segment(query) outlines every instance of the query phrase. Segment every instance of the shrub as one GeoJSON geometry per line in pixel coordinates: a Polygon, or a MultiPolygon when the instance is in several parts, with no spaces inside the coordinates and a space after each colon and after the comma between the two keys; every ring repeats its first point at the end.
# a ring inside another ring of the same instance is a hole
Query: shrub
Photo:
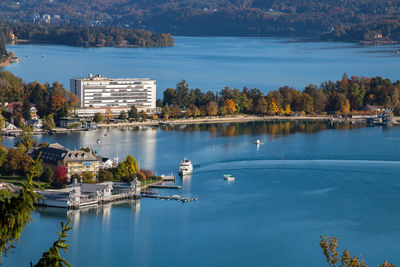
{"type": "Polygon", "coordinates": [[[146,177],[146,178],[150,178],[154,176],[153,171],[149,169],[140,169],[140,172],[144,174],[146,177]]]}
{"type": "Polygon", "coordinates": [[[136,177],[140,180],[138,181],[142,181],[142,182],[146,180],[146,176],[143,172],[139,171],[136,175],[138,176],[136,177]]]}
{"type": "Polygon", "coordinates": [[[39,180],[46,183],[51,183],[49,182],[53,181],[54,177],[54,173],[52,169],[50,168],[45,168],[42,173],[39,177],[39,180]]]}

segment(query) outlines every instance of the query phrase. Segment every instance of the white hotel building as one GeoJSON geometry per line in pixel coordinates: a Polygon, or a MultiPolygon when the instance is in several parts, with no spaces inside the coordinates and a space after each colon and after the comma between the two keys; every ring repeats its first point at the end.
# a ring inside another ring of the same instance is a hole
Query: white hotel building
{"type": "Polygon", "coordinates": [[[80,109],[76,110],[76,113],[81,117],[89,117],[98,112],[104,114],[109,107],[111,109],[113,114],[117,115],[123,110],[128,111],[133,104],[139,111],[143,110],[149,113],[154,113],[156,106],[156,81],[146,78],[138,78],[116,79],[103,77],[99,75],[93,76],[90,74],[85,78],[72,78],[70,81],[70,91],[80,98],[80,109]]]}

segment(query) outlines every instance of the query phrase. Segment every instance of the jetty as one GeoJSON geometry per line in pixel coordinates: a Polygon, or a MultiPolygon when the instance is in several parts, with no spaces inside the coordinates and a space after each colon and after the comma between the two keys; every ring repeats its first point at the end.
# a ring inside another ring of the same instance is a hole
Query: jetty
{"type": "Polygon", "coordinates": [[[198,200],[198,197],[189,198],[187,197],[182,197],[178,195],[168,196],[164,196],[157,194],[145,192],[144,192],[140,194],[140,197],[152,198],[162,200],[174,200],[182,202],[182,203],[194,201],[198,200]]]}
{"type": "Polygon", "coordinates": [[[167,189],[181,189],[182,187],[178,185],[167,185],[157,184],[153,184],[155,185],[150,185],[147,187],[152,188],[167,189]]]}

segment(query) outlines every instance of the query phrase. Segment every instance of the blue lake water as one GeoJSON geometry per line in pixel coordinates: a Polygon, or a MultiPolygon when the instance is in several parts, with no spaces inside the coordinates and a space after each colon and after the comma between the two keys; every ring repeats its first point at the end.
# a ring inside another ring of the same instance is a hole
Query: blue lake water
{"type": "Polygon", "coordinates": [[[157,80],[158,88],[157,95],[160,99],[164,90],[169,87],[173,87],[183,79],[187,80],[191,88],[218,91],[227,86],[240,89],[246,86],[250,88],[258,88],[265,91],[287,85],[301,89],[310,83],[319,84],[324,81],[340,79],[345,71],[348,75],[367,76],[374,76],[378,75],[397,80],[399,75],[400,55],[392,52],[400,46],[364,46],[347,43],[306,42],[293,39],[213,37],[175,37],[175,46],[166,48],[83,48],[47,45],[25,45],[7,46],[8,50],[15,52],[16,56],[23,58],[22,62],[4,68],[20,76],[27,81],[37,80],[41,82],[61,81],[69,90],[69,78],[74,77],[82,77],[90,73],[113,77],[149,77],[157,80]]]}
{"type": "MultiPolygon", "coordinates": [[[[99,207],[68,211],[63,209],[39,208],[33,213],[34,221],[27,226],[14,253],[4,259],[3,266],[26,266],[30,260],[36,262],[55,239],[61,221],[71,217],[73,229],[69,233],[68,241],[71,245],[66,257],[73,266],[301,266],[315,267],[327,266],[319,247],[319,237],[326,234],[338,236],[341,250],[348,248],[353,255],[363,255],[369,266],[374,266],[386,259],[396,264],[400,264],[400,193],[400,128],[361,128],[342,126],[335,130],[321,123],[258,123],[179,126],[172,128],[152,128],[110,129],[61,135],[36,137],[38,142],[59,142],[72,149],[89,145],[103,155],[123,158],[129,153],[134,155],[142,167],[151,168],[160,173],[176,172],[180,160],[185,156],[193,161],[195,170],[191,177],[179,178],[177,183],[184,185],[181,190],[159,191],[163,194],[199,197],[199,201],[182,204],[175,201],[148,199],[103,205],[99,207]],[[224,173],[232,173],[237,179],[233,182],[227,182],[222,179],[224,173]],[[265,144],[257,147],[253,142],[260,138],[265,144]],[[102,139],[100,145],[95,142],[96,138],[102,139]]],[[[15,142],[15,138],[6,138],[3,144],[10,146],[15,142]]]]}
{"type": "MultiPolygon", "coordinates": [[[[59,209],[38,209],[33,213],[34,221],[26,227],[13,254],[3,260],[3,266],[27,266],[30,260],[35,262],[57,237],[60,221],[71,217],[73,227],[68,238],[71,247],[66,256],[73,266],[261,266],[326,266],[319,245],[319,236],[325,234],[338,236],[341,249],[349,248],[354,255],[363,254],[369,266],[374,266],[386,259],[400,265],[400,183],[398,176],[400,169],[400,128],[364,128],[340,127],[332,129],[323,124],[276,124],[260,123],[181,126],[167,129],[151,128],[112,129],[52,136],[36,137],[38,142],[58,142],[72,149],[87,145],[106,156],[124,158],[128,153],[134,155],[141,167],[154,169],[157,174],[175,172],[180,161],[186,156],[195,163],[193,176],[176,181],[184,188],[160,193],[199,197],[199,201],[183,204],[172,201],[148,199],[118,203],[74,211],[59,209]],[[223,182],[222,175],[226,173],[232,173],[237,179],[232,183],[223,182]],[[252,143],[261,138],[266,144],[258,147],[252,143]]],[[[23,61],[5,68],[28,81],[52,82],[59,81],[69,87],[69,78],[94,73],[115,77],[150,77],[157,80],[159,98],[166,87],[173,87],[182,79],[187,79],[191,88],[219,90],[225,86],[259,88],[265,91],[287,85],[301,88],[310,83],[318,84],[323,81],[340,79],[344,71],[350,75],[367,76],[378,75],[398,80],[400,56],[393,53],[398,46],[370,47],[341,43],[304,42],[291,39],[250,38],[218,38],[176,37],[176,46],[169,48],[131,49],[127,48],[99,48],[91,49],[61,46],[33,45],[7,46],[23,61]]],[[[8,146],[12,146],[16,139],[6,138],[3,142],[8,146]]]]}

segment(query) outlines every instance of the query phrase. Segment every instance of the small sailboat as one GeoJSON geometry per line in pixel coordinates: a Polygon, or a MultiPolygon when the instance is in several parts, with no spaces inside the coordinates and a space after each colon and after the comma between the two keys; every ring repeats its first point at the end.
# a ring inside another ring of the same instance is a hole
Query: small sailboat
{"type": "Polygon", "coordinates": [[[262,142],[260,141],[262,140],[258,139],[254,142],[257,146],[258,145],[265,144],[262,142]]]}

